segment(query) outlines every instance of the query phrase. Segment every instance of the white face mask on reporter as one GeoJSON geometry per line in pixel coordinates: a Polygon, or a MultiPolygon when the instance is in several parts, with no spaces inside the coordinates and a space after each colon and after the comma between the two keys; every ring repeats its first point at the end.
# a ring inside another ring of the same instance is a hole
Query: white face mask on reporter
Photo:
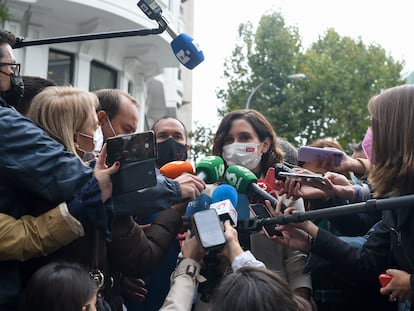
{"type": "Polygon", "coordinates": [[[250,170],[254,170],[259,164],[261,160],[261,155],[258,154],[257,149],[260,144],[252,143],[243,143],[235,142],[228,145],[223,146],[223,150],[222,157],[226,162],[228,166],[233,165],[240,165],[250,170]]]}

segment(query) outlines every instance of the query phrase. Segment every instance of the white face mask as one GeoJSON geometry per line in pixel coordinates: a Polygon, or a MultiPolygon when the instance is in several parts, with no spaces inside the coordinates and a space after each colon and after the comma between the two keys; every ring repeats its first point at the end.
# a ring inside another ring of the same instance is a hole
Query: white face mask
{"type": "Polygon", "coordinates": [[[100,126],[98,126],[95,132],[93,138],[94,136],[94,150],[97,154],[98,153],[101,151],[103,144],[104,139],[102,130],[100,126]]]}
{"type": "Polygon", "coordinates": [[[257,147],[261,144],[249,143],[243,143],[235,142],[228,145],[223,146],[223,150],[222,157],[226,161],[227,165],[240,165],[250,170],[254,170],[259,164],[261,160],[261,155],[258,154],[257,147]]]}

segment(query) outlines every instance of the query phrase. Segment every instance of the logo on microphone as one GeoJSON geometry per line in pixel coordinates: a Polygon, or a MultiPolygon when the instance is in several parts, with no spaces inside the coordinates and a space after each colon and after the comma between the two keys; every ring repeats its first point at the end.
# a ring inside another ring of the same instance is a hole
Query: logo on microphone
{"type": "Polygon", "coordinates": [[[177,58],[183,65],[190,61],[190,57],[188,56],[186,56],[191,54],[189,50],[185,51],[182,49],[175,54],[177,58]]]}

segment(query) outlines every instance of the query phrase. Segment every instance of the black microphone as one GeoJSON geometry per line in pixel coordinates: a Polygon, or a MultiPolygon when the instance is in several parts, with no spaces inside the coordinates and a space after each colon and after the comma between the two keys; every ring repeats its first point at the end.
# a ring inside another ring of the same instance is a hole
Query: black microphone
{"type": "Polygon", "coordinates": [[[169,26],[169,22],[167,20],[162,14],[162,10],[160,6],[153,0],[140,0],[137,5],[147,16],[149,18],[156,21],[160,26],[166,30],[173,40],[170,45],[178,61],[188,69],[192,69],[202,62],[204,59],[204,55],[198,45],[191,36],[184,33],[178,34],[169,26]]]}

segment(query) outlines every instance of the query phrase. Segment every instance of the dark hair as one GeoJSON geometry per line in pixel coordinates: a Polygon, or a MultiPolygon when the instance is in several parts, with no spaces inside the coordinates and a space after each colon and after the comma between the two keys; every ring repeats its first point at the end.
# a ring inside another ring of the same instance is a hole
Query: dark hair
{"type": "Polygon", "coordinates": [[[26,116],[33,98],[44,89],[49,86],[56,86],[57,84],[52,80],[47,79],[36,76],[22,76],[24,84],[24,95],[15,106],[16,110],[22,114],[26,116]]]}
{"type": "Polygon", "coordinates": [[[96,110],[98,112],[102,110],[105,111],[109,119],[112,120],[117,114],[119,110],[120,100],[120,96],[124,96],[133,103],[136,107],[140,107],[136,99],[128,93],[122,90],[118,89],[101,89],[94,92],[97,96],[99,101],[99,104],[96,110]]]}
{"type": "MultiPolygon", "coordinates": [[[[16,41],[16,37],[15,36],[12,32],[2,29],[0,29],[0,45],[4,44],[8,44],[12,47],[14,47],[16,41]]],[[[3,51],[4,50],[0,49],[0,58],[3,58],[4,56],[3,51]]]]}
{"type": "Polygon", "coordinates": [[[211,310],[218,311],[242,311],[246,310],[253,311],[270,311],[279,310],[288,311],[311,310],[310,305],[301,297],[293,293],[290,289],[286,281],[273,271],[262,268],[249,266],[245,266],[235,272],[225,275],[215,292],[211,301],[211,310]]]}
{"type": "Polygon", "coordinates": [[[151,130],[155,131],[155,127],[161,120],[172,119],[176,120],[177,121],[181,124],[184,130],[184,137],[187,141],[187,130],[183,122],[177,118],[172,116],[164,116],[162,117],[161,117],[154,122],[151,128],[151,130]]]}
{"type": "Polygon", "coordinates": [[[292,144],[284,138],[278,137],[277,140],[278,145],[283,152],[284,154],[284,161],[285,161],[291,164],[297,165],[298,163],[298,152],[294,145],[292,144]]]}
{"type": "Polygon", "coordinates": [[[90,277],[87,271],[79,265],[75,263],[55,262],[46,265],[37,270],[30,280],[26,288],[21,311],[46,311],[53,310],[66,311],[81,310],[84,305],[96,294],[97,290],[96,284],[90,277]]]}
{"type": "Polygon", "coordinates": [[[266,173],[269,167],[273,166],[275,164],[283,161],[283,152],[277,144],[277,140],[276,134],[268,120],[260,113],[258,111],[250,109],[242,109],[240,110],[233,111],[224,116],[218,128],[214,138],[213,151],[212,149],[213,155],[222,156],[223,147],[225,142],[225,136],[229,133],[233,121],[239,119],[243,119],[250,123],[262,143],[266,137],[270,137],[271,144],[268,151],[262,155],[261,166],[261,172],[266,173]]]}

